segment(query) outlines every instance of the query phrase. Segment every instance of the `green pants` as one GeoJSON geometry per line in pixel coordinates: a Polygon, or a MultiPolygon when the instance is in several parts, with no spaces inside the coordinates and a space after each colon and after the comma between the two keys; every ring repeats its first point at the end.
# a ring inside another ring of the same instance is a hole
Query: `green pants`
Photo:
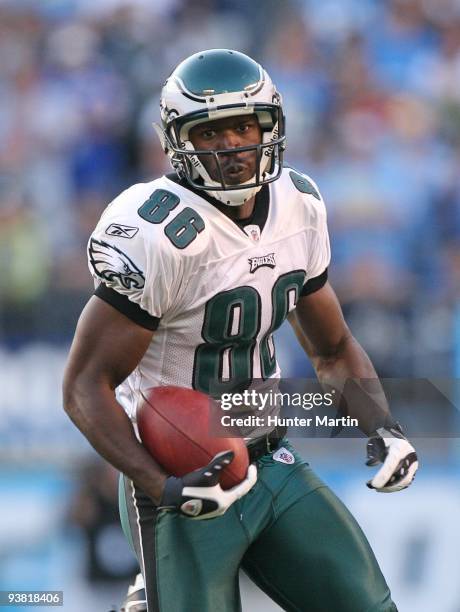
{"type": "Polygon", "coordinates": [[[120,504],[123,529],[137,555],[145,579],[149,612],[235,612],[241,610],[238,576],[241,567],[259,587],[285,610],[295,612],[397,612],[389,590],[368,542],[360,528],[344,505],[285,441],[283,446],[295,455],[294,464],[279,463],[269,453],[258,461],[259,478],[256,485],[247,495],[230,507],[224,516],[208,520],[193,520],[172,512],[157,511],[150,500],[126,478],[122,478],[120,490],[120,504]]]}

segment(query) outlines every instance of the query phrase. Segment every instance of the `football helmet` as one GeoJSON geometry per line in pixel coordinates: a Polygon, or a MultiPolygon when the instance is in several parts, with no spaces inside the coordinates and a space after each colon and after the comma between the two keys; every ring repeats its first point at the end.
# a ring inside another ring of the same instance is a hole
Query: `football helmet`
{"type": "Polygon", "coordinates": [[[239,206],[257,193],[263,185],[277,180],[281,174],[283,153],[285,146],[285,125],[280,96],[266,71],[255,61],[240,52],[224,49],[213,49],[193,54],[177,66],[163,86],[160,103],[161,125],[154,124],[162,145],[179,177],[185,178],[193,188],[207,191],[211,196],[230,206],[239,206]],[[256,114],[262,133],[261,143],[231,149],[232,153],[254,151],[256,155],[256,170],[254,176],[243,183],[233,184],[226,183],[222,169],[220,156],[228,153],[230,149],[196,150],[189,138],[190,129],[200,123],[247,114],[256,114]],[[204,156],[211,156],[215,161],[218,180],[212,179],[201,160],[204,156]]]}

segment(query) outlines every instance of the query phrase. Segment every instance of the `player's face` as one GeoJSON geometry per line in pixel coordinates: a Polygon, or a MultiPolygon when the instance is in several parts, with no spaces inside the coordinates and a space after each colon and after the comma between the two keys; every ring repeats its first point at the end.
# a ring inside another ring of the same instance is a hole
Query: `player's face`
{"type": "MultiPolygon", "coordinates": [[[[189,137],[196,150],[230,149],[252,145],[261,143],[262,133],[256,115],[240,115],[233,117],[220,119],[196,125],[190,131],[189,137]]],[[[225,182],[230,185],[236,185],[249,180],[253,177],[256,171],[257,156],[255,150],[235,153],[222,154],[218,155],[225,182]]],[[[210,155],[200,155],[200,160],[213,180],[220,181],[220,177],[215,159],[210,155]]]]}

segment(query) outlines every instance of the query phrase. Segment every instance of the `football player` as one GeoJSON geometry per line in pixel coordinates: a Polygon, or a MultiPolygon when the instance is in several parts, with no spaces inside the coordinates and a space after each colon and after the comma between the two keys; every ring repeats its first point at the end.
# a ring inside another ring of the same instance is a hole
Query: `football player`
{"type": "Polygon", "coordinates": [[[418,465],[416,453],[387,408],[372,364],[347,327],[328,277],[330,254],[325,207],[318,188],[309,177],[283,164],[285,132],[281,98],[265,69],[240,52],[219,49],[200,52],[178,64],[161,92],[161,126],[155,126],[175,172],[146,183],[134,185],[119,195],[104,212],[88,243],[89,267],[98,287],[80,317],[67,366],[64,384],[65,410],[98,452],[121,471],[120,504],[123,529],[137,555],[145,584],[146,600],[141,596],[142,580],[131,587],[125,609],[170,612],[227,612],[240,610],[238,572],[241,567],[285,611],[389,612],[397,609],[367,540],[351,514],[287,441],[281,428],[262,432],[247,443],[251,464],[244,482],[229,490],[221,490],[218,471],[232,460],[231,452],[216,457],[207,467],[180,478],[167,475],[141,445],[136,434],[136,408],[144,390],[159,385],[175,385],[196,389],[213,396],[249,389],[255,380],[269,384],[280,377],[272,336],[288,315],[322,382],[355,380],[357,402],[348,402],[348,415],[359,417],[361,429],[368,435],[368,464],[384,463],[368,485],[379,492],[397,491],[410,485],[418,465]],[[372,390],[358,381],[372,379],[372,390]]]}

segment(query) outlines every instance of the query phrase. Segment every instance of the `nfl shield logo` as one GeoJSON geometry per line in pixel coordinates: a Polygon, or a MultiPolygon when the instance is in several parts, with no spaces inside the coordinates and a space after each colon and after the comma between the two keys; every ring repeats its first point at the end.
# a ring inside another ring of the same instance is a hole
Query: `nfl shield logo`
{"type": "Polygon", "coordinates": [[[260,227],[257,225],[248,225],[244,227],[244,230],[251,239],[255,242],[259,242],[260,240],[260,227]]]}
{"type": "Polygon", "coordinates": [[[273,455],[273,459],[276,461],[287,464],[292,464],[296,461],[292,453],[284,447],[280,447],[273,455]]]}

